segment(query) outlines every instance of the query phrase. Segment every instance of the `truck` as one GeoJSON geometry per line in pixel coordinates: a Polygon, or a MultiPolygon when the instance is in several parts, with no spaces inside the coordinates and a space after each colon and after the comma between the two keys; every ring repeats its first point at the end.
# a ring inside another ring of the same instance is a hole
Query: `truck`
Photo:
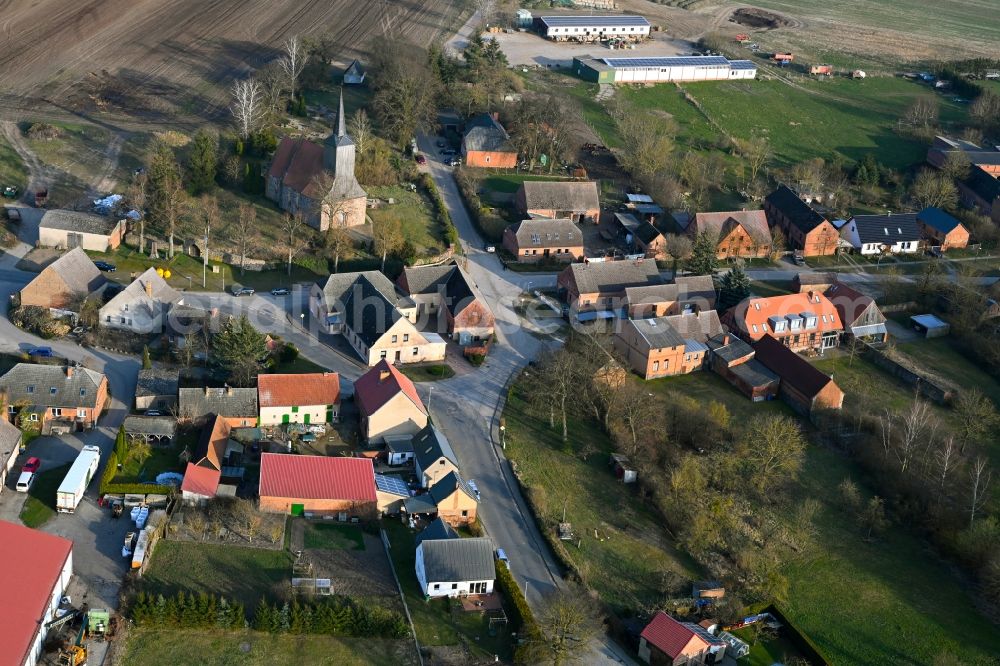
{"type": "Polygon", "coordinates": [[[89,484],[97,472],[101,455],[99,447],[92,446],[84,446],[57,490],[56,497],[56,511],[67,513],[73,513],[80,502],[89,484]]]}

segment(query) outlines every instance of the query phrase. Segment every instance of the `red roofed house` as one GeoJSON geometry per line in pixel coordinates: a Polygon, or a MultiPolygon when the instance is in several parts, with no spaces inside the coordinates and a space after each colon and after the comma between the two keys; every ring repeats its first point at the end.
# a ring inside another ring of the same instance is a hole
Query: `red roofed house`
{"type": "Polygon", "coordinates": [[[193,503],[201,503],[218,495],[235,496],[236,486],[221,484],[223,470],[232,451],[241,451],[241,445],[230,440],[231,427],[226,419],[213,414],[209,418],[202,431],[198,445],[187,465],[181,487],[183,501],[193,503]]]}
{"type": "Polygon", "coordinates": [[[4,603],[0,603],[0,664],[32,666],[41,661],[48,623],[55,619],[62,598],[73,574],[72,541],[11,522],[0,521],[0,562],[5,563],[0,569],[0,587],[3,591],[4,603]]]}
{"type": "Polygon", "coordinates": [[[685,665],[698,666],[709,664],[722,663],[726,644],[709,633],[697,624],[680,622],[659,610],[640,634],[638,654],[642,662],[655,666],[676,666],[685,665]]]}
{"type": "Polygon", "coordinates": [[[427,425],[427,413],[412,381],[383,359],[355,382],[355,402],[359,408],[362,434],[370,442],[381,442],[388,436],[415,435],[427,425]]]}
{"type": "Polygon", "coordinates": [[[377,514],[377,497],[372,459],[263,453],[261,457],[259,494],[261,511],[299,515],[305,513],[332,514],[345,513],[352,517],[372,518],[377,514]]]}
{"type": "Polygon", "coordinates": [[[340,395],[340,382],[338,373],[326,372],[322,373],[258,375],[258,399],[260,414],[259,422],[261,426],[289,423],[320,424],[334,422],[339,419],[340,395]]]}
{"type": "Polygon", "coordinates": [[[303,139],[283,138],[276,151],[265,180],[265,195],[289,214],[301,213],[306,224],[325,232],[331,225],[341,227],[364,225],[367,195],[356,179],[354,171],[355,161],[355,144],[346,132],[343,98],[341,94],[337,132],[330,135],[322,145],[303,139]]]}
{"type": "Polygon", "coordinates": [[[829,299],[818,291],[810,291],[766,298],[750,298],[731,308],[723,315],[722,320],[736,335],[751,343],[770,335],[795,352],[813,351],[817,352],[837,346],[844,327],[837,309],[829,299]]]}

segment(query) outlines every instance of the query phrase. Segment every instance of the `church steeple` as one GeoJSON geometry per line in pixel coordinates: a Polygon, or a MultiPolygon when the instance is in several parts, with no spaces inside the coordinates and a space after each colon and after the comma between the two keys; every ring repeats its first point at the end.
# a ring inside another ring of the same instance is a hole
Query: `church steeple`
{"type": "Polygon", "coordinates": [[[343,89],[341,89],[339,102],[338,125],[337,138],[346,137],[346,127],[343,94],[343,89]]]}
{"type": "Polygon", "coordinates": [[[346,131],[346,115],[344,109],[343,90],[341,89],[336,130],[328,136],[324,143],[324,168],[333,172],[336,178],[347,177],[354,179],[355,146],[353,141],[346,131]]]}

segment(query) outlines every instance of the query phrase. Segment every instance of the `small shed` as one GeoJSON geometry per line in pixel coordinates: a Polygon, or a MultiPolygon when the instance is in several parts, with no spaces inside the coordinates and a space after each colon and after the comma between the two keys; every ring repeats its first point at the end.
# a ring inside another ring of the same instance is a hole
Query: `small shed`
{"type": "Polygon", "coordinates": [[[366,71],[358,60],[353,60],[343,73],[343,83],[346,85],[359,85],[363,83],[366,77],[366,71]]]}
{"type": "Polygon", "coordinates": [[[408,464],[413,462],[414,456],[414,449],[412,436],[385,436],[386,444],[386,450],[387,464],[391,466],[399,466],[408,464]]]}
{"type": "Polygon", "coordinates": [[[725,597],[725,589],[721,582],[717,581],[695,581],[692,586],[692,597],[696,599],[721,599],[725,597]]]}
{"type": "Polygon", "coordinates": [[[625,484],[637,482],[637,471],[632,465],[628,457],[620,454],[611,454],[611,459],[610,463],[613,468],[616,477],[625,484]]]}
{"type": "Polygon", "coordinates": [[[154,416],[132,415],[125,418],[123,425],[126,436],[133,440],[141,440],[153,445],[165,446],[171,444],[176,436],[177,426],[176,418],[169,416],[154,416]]]}
{"type": "Polygon", "coordinates": [[[920,315],[915,315],[910,318],[910,322],[913,329],[920,333],[926,338],[930,338],[946,336],[950,331],[950,324],[931,314],[924,314],[920,315]]]}

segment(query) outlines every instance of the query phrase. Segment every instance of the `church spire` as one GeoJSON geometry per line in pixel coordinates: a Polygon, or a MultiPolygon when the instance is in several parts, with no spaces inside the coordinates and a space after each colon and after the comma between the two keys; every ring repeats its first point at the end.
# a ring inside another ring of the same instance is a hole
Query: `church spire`
{"type": "Polygon", "coordinates": [[[338,118],[338,124],[337,137],[340,138],[346,136],[346,128],[343,95],[343,88],[341,88],[340,95],[338,118]]]}

